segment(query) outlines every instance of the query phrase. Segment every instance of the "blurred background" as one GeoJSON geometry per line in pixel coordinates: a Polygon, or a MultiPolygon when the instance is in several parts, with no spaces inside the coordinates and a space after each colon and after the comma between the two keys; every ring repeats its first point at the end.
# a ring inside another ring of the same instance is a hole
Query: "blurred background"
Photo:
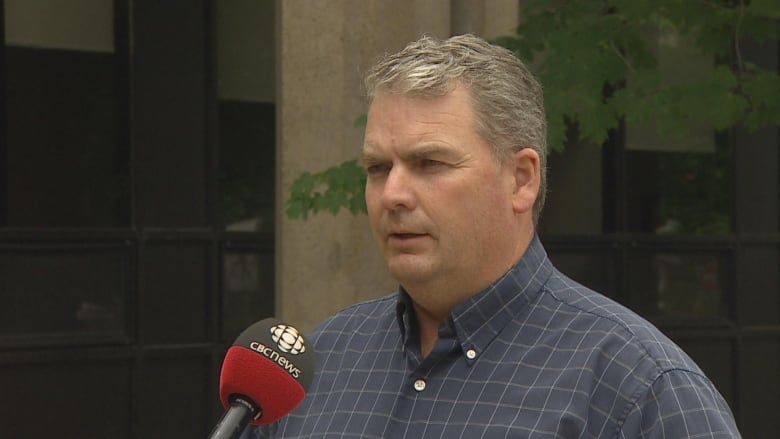
{"type": "MultiPolygon", "coordinates": [[[[291,183],[300,175],[357,157],[363,133],[353,122],[366,112],[360,73],[380,55],[398,50],[424,33],[443,37],[468,32],[491,38],[513,34],[522,17],[522,1],[492,0],[165,0],[0,0],[3,42],[0,52],[0,437],[156,438],[205,437],[222,412],[217,396],[219,370],[226,348],[244,327],[273,314],[307,331],[349,303],[386,294],[395,289],[373,244],[365,215],[319,213],[302,220],[285,216],[285,205],[291,183]]],[[[554,263],[573,278],[629,306],[656,324],[692,355],[728,399],[746,439],[776,437],[780,427],[780,187],[777,125],[754,130],[694,126],[673,141],[661,138],[644,123],[620,123],[603,142],[571,139],[549,158],[550,193],[539,231],[554,263]]],[[[703,62],[686,43],[652,35],[660,69],[695,78],[703,62]]],[[[776,73],[779,53],[777,40],[741,46],[740,56],[776,73]]]]}

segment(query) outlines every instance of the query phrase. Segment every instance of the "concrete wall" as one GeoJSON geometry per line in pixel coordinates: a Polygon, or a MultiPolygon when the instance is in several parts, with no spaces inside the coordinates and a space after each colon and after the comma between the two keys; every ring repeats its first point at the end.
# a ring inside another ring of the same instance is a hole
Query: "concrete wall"
{"type": "Polygon", "coordinates": [[[367,110],[361,88],[361,73],[380,55],[398,50],[424,33],[441,37],[467,32],[489,37],[511,33],[518,22],[517,0],[316,0],[277,0],[277,191],[277,234],[276,279],[277,315],[308,331],[324,318],[355,302],[381,296],[395,290],[396,284],[388,275],[371,236],[366,216],[318,214],[306,220],[288,220],[284,215],[284,205],[291,182],[303,171],[317,171],[357,156],[362,143],[362,129],[354,127],[353,121],[367,110]]]}

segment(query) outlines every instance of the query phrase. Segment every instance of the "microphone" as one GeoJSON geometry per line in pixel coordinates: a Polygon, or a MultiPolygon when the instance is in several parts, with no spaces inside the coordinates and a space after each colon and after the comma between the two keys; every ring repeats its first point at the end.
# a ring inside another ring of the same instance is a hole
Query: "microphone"
{"type": "Polygon", "coordinates": [[[226,411],[211,433],[210,439],[236,438],[248,424],[261,425],[275,422],[296,408],[303,400],[313,377],[314,367],[314,352],[297,329],[274,318],[268,318],[255,323],[244,330],[227,351],[222,367],[220,378],[220,399],[226,411]]]}

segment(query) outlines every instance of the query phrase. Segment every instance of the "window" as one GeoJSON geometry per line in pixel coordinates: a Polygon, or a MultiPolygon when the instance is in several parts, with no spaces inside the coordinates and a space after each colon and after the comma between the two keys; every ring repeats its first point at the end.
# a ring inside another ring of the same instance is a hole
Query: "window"
{"type": "Polygon", "coordinates": [[[41,0],[4,0],[3,5],[5,36],[2,60],[2,91],[3,136],[0,146],[0,176],[0,225],[15,227],[72,227],[125,226],[129,224],[129,166],[125,120],[120,119],[126,109],[121,90],[126,87],[126,76],[114,38],[113,2],[108,1],[86,0],[64,3],[41,0]]]}
{"type": "MultiPolygon", "coordinates": [[[[553,154],[549,160],[549,195],[539,230],[554,263],[573,278],[613,298],[651,320],[690,353],[729,401],[745,437],[770,437],[780,428],[776,414],[780,407],[780,214],[779,145],[777,128],[768,128],[752,134],[740,129],[717,133],[706,127],[694,127],[686,138],[671,141],[658,136],[652,127],[622,126],[604,146],[571,143],[562,154],[553,154]]],[[[759,47],[745,43],[745,53],[757,61],[777,66],[777,43],[759,47]]],[[[667,53],[660,63],[688,63],[692,57],[667,53]]]]}
{"type": "Polygon", "coordinates": [[[203,437],[223,412],[218,400],[218,377],[225,350],[240,330],[274,312],[275,120],[273,2],[172,0],[161,2],[130,2],[126,0],[0,0],[3,42],[0,51],[0,388],[19,396],[0,403],[0,422],[4,435],[38,437],[56,431],[67,437],[92,438],[203,437]],[[19,407],[46,398],[55,409],[46,416],[18,411],[19,407]],[[86,410],[103,420],[98,423],[73,422],[86,410]],[[161,395],[178,395],[174,408],[161,395]]]}

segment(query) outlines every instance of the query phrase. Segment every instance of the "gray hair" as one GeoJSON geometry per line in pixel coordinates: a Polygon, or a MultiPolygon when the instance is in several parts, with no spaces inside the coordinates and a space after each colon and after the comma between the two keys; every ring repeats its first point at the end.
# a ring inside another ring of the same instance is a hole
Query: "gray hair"
{"type": "Polygon", "coordinates": [[[385,56],[368,71],[365,78],[365,84],[370,104],[379,91],[397,92],[422,97],[442,96],[450,92],[457,84],[464,84],[468,89],[476,116],[476,128],[480,135],[493,146],[496,157],[503,161],[512,153],[524,148],[531,148],[539,154],[541,169],[541,185],[533,210],[534,224],[538,221],[544,203],[546,191],[546,119],[541,86],[526,66],[508,50],[488,43],[481,38],[471,35],[458,35],[445,40],[440,40],[427,36],[411,43],[398,53],[385,56]]]}

